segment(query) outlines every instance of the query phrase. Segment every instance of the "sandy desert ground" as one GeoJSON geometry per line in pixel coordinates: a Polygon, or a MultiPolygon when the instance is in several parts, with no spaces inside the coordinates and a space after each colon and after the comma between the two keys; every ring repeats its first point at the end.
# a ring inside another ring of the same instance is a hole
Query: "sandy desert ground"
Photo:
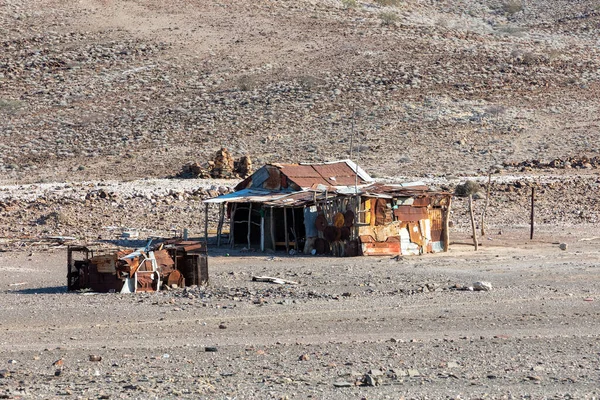
{"type": "Polygon", "coordinates": [[[378,399],[522,399],[591,399],[600,396],[600,345],[599,336],[600,267],[599,232],[592,227],[541,232],[530,242],[526,228],[491,236],[476,253],[465,235],[456,237],[449,253],[392,259],[385,257],[338,258],[255,253],[213,249],[209,260],[211,279],[210,286],[138,295],[65,293],[65,250],[0,253],[0,268],[4,277],[1,289],[0,394],[4,398],[106,398],[332,399],[355,398],[378,399]],[[250,281],[254,274],[277,276],[296,281],[300,284],[282,286],[250,281]],[[457,290],[480,280],[493,284],[493,291],[457,290]],[[64,359],[62,374],[56,377],[52,362],[64,359]],[[90,354],[103,357],[100,362],[89,361],[90,354]],[[568,243],[566,251],[559,250],[558,242],[568,243]]]}

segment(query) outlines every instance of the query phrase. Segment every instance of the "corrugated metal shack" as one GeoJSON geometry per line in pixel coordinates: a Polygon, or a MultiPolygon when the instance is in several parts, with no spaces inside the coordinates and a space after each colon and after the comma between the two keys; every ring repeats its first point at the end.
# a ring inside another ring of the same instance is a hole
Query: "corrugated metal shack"
{"type": "Polygon", "coordinates": [[[229,221],[229,246],[242,245],[248,248],[264,250],[269,249],[321,254],[333,254],[337,256],[412,254],[447,250],[447,219],[451,195],[447,193],[430,191],[422,185],[388,185],[376,184],[368,174],[349,159],[321,164],[267,164],[237,185],[234,192],[206,200],[206,204],[216,204],[220,206],[216,243],[220,246],[225,220],[229,221]]]}

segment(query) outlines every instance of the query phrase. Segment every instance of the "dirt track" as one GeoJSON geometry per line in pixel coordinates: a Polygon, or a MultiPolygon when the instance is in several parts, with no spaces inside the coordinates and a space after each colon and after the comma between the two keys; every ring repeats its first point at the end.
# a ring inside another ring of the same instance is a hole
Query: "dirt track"
{"type": "Polygon", "coordinates": [[[278,254],[234,253],[227,257],[225,250],[213,251],[210,259],[211,287],[146,295],[91,295],[64,293],[65,255],[63,251],[29,255],[25,253],[0,253],[0,265],[5,283],[0,294],[2,330],[0,349],[5,377],[0,379],[0,393],[16,398],[56,397],[62,393],[77,398],[169,398],[181,396],[193,398],[403,398],[598,398],[600,346],[598,339],[600,256],[597,240],[586,240],[593,232],[577,230],[562,234],[541,231],[535,241],[528,243],[526,230],[506,233],[486,242],[477,254],[466,244],[453,244],[450,253],[392,260],[387,258],[282,257],[278,254]],[[253,274],[273,275],[301,282],[296,286],[279,286],[249,281],[253,274]],[[449,289],[457,285],[467,285],[480,280],[490,281],[495,287],[491,292],[474,292],[449,289]],[[354,386],[369,371],[379,382],[379,386],[354,386]],[[57,378],[52,362],[64,356],[64,370],[57,378]],[[88,362],[89,354],[102,355],[102,362],[88,362]],[[560,251],[554,241],[569,243],[567,251],[560,251]],[[217,346],[218,352],[204,352],[206,347],[217,346]]]}

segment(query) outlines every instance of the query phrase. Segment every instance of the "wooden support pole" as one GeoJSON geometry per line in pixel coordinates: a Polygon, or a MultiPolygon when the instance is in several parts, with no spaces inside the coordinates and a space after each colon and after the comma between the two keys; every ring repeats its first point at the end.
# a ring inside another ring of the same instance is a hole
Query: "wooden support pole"
{"type": "Polygon", "coordinates": [[[475,251],[479,250],[478,249],[477,233],[475,223],[473,207],[473,198],[472,194],[469,194],[469,210],[471,222],[473,236],[473,240],[475,248],[475,251]]]}
{"type": "Polygon", "coordinates": [[[482,237],[485,236],[485,221],[486,213],[489,202],[491,183],[491,171],[488,175],[488,180],[486,194],[486,200],[484,206],[484,207],[481,218],[481,233],[482,237]]]}
{"type": "Polygon", "coordinates": [[[225,206],[225,202],[220,204],[219,215],[219,219],[217,231],[217,247],[220,247],[221,243],[222,232],[224,221],[225,212],[224,210],[225,206]]]}
{"type": "Polygon", "coordinates": [[[230,219],[230,247],[234,249],[235,241],[234,233],[235,223],[235,216],[237,208],[237,203],[234,203],[233,206],[230,219]]]}
{"type": "Polygon", "coordinates": [[[287,211],[287,207],[285,207],[283,208],[284,216],[284,222],[285,236],[285,240],[286,252],[289,253],[289,237],[288,230],[287,211]]]}
{"type": "Polygon", "coordinates": [[[450,214],[452,199],[451,197],[448,197],[448,203],[445,212],[444,219],[443,242],[444,240],[443,246],[444,252],[447,252],[449,248],[450,237],[449,232],[449,226],[450,214]]]}
{"type": "Polygon", "coordinates": [[[535,193],[535,189],[536,188],[532,187],[531,194],[531,206],[530,225],[530,240],[533,239],[534,233],[534,213],[535,193]]]}
{"type": "Polygon", "coordinates": [[[261,212],[261,220],[260,229],[261,233],[260,244],[261,253],[265,251],[265,225],[264,208],[261,212]]]}
{"type": "Polygon", "coordinates": [[[253,203],[249,203],[248,215],[247,232],[247,239],[248,249],[252,248],[251,247],[251,227],[252,207],[253,203]]]}
{"type": "Polygon", "coordinates": [[[205,223],[204,230],[205,242],[208,249],[208,219],[209,203],[205,203],[205,223]]]}
{"type": "Polygon", "coordinates": [[[270,229],[272,245],[272,248],[275,252],[276,248],[275,227],[274,222],[274,209],[271,205],[270,210],[270,229]]]}
{"type": "Polygon", "coordinates": [[[294,236],[294,248],[297,252],[298,248],[298,239],[297,235],[296,224],[295,209],[293,208],[291,208],[292,212],[292,228],[294,236]]]}

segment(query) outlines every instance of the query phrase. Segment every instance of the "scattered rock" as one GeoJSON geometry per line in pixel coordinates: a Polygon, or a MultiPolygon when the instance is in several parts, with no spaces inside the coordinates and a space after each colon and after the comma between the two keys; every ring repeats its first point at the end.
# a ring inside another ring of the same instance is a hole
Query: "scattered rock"
{"type": "Polygon", "coordinates": [[[492,284],[489,282],[479,281],[481,282],[474,282],[472,286],[475,291],[491,291],[492,289],[492,284]]]}

